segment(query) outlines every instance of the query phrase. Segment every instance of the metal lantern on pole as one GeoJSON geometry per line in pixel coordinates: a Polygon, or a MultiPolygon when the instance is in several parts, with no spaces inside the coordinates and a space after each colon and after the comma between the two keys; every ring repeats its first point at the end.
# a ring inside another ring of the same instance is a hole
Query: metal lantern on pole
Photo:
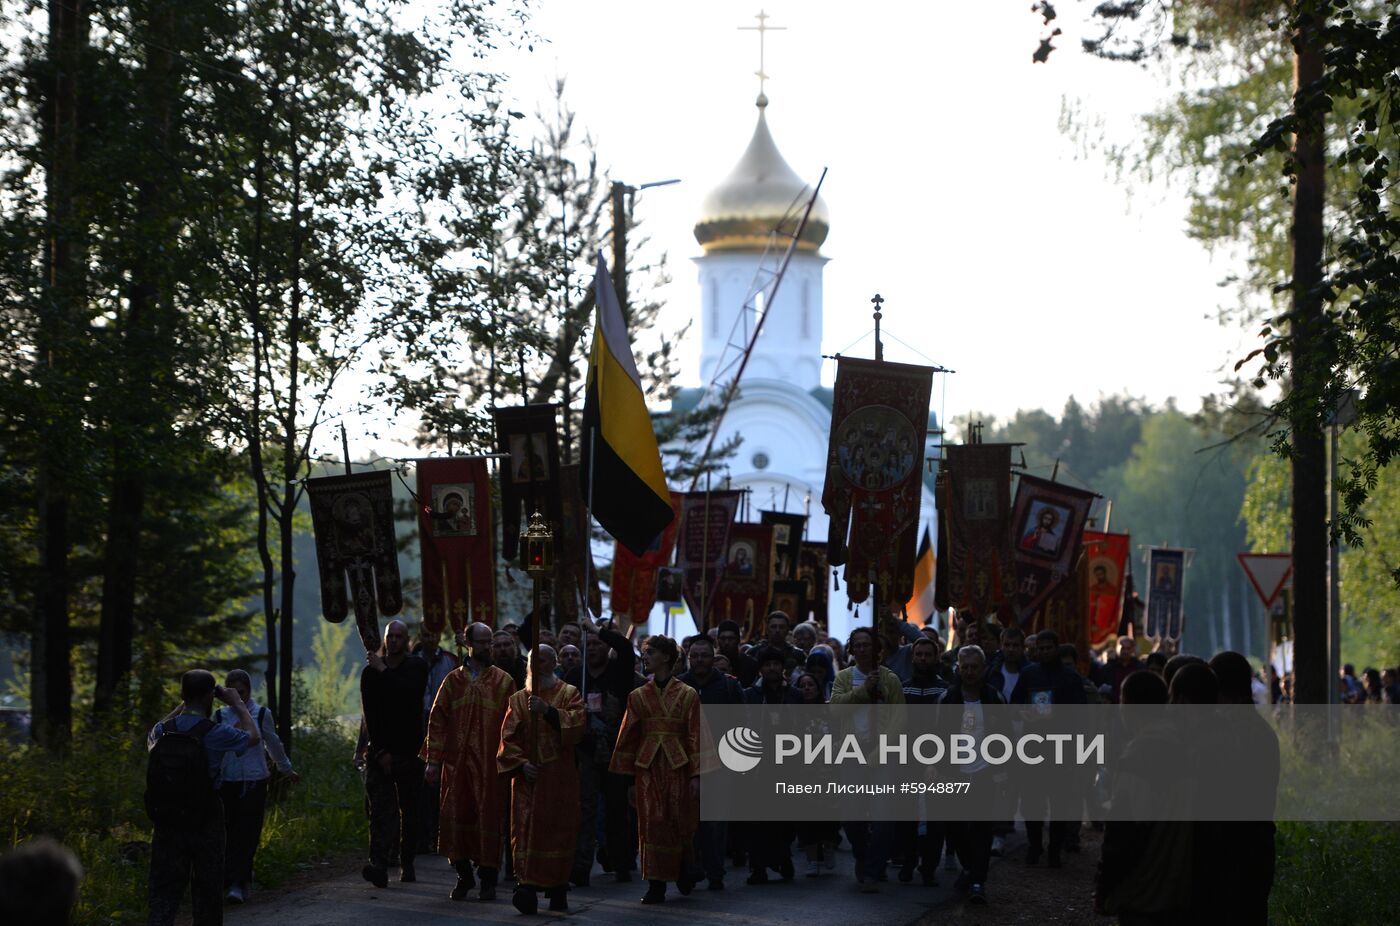
{"type": "MultiPolygon", "coordinates": [[[[532,693],[539,693],[538,680],[535,676],[538,671],[538,644],[544,618],[541,607],[546,580],[552,575],[554,567],[554,536],[542,514],[537,510],[530,517],[527,525],[520,535],[520,547],[523,567],[533,580],[534,639],[530,663],[531,670],[530,687],[532,693]]],[[[530,711],[534,762],[539,765],[539,714],[530,711]]]]}
{"type": "Polygon", "coordinates": [[[537,511],[531,515],[527,526],[520,536],[520,547],[523,561],[522,566],[537,584],[544,578],[552,574],[554,566],[554,536],[541,513],[537,511]]]}

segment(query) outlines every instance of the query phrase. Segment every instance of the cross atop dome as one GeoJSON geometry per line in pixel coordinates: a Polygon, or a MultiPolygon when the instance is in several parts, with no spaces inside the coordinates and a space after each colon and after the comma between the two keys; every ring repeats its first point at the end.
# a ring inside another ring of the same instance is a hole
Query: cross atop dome
{"type": "Polygon", "coordinates": [[[765,68],[765,36],[767,31],[786,31],[786,27],[774,27],[766,25],[766,21],[769,17],[765,11],[761,10],[755,17],[759,24],[755,26],[746,26],[736,27],[741,31],[755,31],[759,33],[760,47],[760,67],[754,74],[760,79],[760,90],[756,104],[761,108],[765,107],[768,102],[765,92],[765,83],[768,78],[765,68]]]}

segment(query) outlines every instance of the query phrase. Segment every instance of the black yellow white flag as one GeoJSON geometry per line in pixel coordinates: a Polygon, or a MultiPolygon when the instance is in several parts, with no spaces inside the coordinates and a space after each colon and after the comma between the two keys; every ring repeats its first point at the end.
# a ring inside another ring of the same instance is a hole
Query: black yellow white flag
{"type": "Polygon", "coordinates": [[[595,274],[596,322],[590,357],[583,421],[585,444],[581,469],[582,488],[594,517],[617,541],[637,555],[642,555],[674,517],[654,429],[645,401],[624,318],[603,257],[598,254],[595,274]]]}
{"type": "Polygon", "coordinates": [[[934,581],[936,558],[928,528],[925,525],[915,565],[913,594],[905,606],[908,621],[921,625],[935,613],[934,588],[934,581]]]}

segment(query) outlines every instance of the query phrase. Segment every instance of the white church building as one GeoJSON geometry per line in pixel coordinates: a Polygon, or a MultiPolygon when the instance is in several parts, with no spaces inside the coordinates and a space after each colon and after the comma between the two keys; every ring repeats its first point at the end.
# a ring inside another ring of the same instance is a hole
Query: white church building
{"type": "MultiPolygon", "coordinates": [[[[822,383],[823,271],[828,259],[820,250],[831,225],[826,204],[818,197],[771,305],[758,308],[767,314],[739,386],[739,394],[728,409],[714,444],[719,447],[736,434],[743,440],[736,454],[725,461],[731,486],[750,490],[747,521],[759,521],[761,509],[808,513],[807,540],[826,541],[829,521],[821,505],[831,423],[832,389],[822,383]]],[[[813,191],[784,160],[772,137],[766,119],[767,97],[759,94],[757,124],[747,148],[729,175],[704,198],[693,232],[704,253],[695,259],[700,289],[700,316],[694,329],[700,332],[699,388],[683,389],[676,397],[672,410],[685,411],[697,405],[722,364],[731,379],[734,350],[725,351],[760,270],[776,268],[796,226],[790,214],[797,201],[804,206],[813,191]],[[785,229],[765,261],[765,250],[779,225],[785,229]]],[[[837,592],[828,576],[828,633],[843,640],[853,626],[870,624],[870,603],[849,611],[843,579],[837,592]]],[[[934,475],[926,465],[921,518],[935,538],[934,475]]],[[[937,438],[931,435],[926,441],[926,457],[936,459],[937,438]]],[[[937,430],[935,416],[930,412],[929,431],[937,430]]]]}

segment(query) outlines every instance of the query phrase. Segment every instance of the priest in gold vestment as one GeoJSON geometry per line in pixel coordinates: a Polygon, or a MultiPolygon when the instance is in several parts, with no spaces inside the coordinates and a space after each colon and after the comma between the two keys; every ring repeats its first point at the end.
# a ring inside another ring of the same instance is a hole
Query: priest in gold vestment
{"type": "Polygon", "coordinates": [[[505,719],[497,762],[500,774],[509,778],[511,797],[511,851],[517,886],[512,902],[522,913],[533,914],[538,908],[538,890],[545,890],[551,912],[568,912],[567,891],[580,821],[580,785],[574,750],[584,732],[584,705],[579,690],[556,677],[557,657],[553,648],[542,643],[531,654],[526,688],[511,696],[505,719]]]}
{"type": "Polygon", "coordinates": [[[515,683],[507,673],[491,663],[492,630],[486,624],[474,623],[465,631],[470,657],[446,677],[432,705],[422,757],[429,762],[425,773],[430,783],[440,779],[440,820],[438,853],[448,858],[459,876],[450,898],[464,901],[474,884],[472,866],[475,862],[481,885],[479,898],[484,901],[494,900],[507,810],[507,793],[496,768],[501,729],[510,696],[515,693],[515,683]]]}
{"type": "Polygon", "coordinates": [[[694,688],[672,677],[679,652],[675,641],[657,634],[646,639],[644,653],[652,678],[630,694],[610,768],[614,774],[633,776],[642,872],[650,884],[642,903],[657,904],[665,901],[666,881],[675,881],[681,894],[689,894],[695,883],[693,840],[699,821],[699,774],[707,769],[712,752],[703,733],[699,698],[694,688]]]}

